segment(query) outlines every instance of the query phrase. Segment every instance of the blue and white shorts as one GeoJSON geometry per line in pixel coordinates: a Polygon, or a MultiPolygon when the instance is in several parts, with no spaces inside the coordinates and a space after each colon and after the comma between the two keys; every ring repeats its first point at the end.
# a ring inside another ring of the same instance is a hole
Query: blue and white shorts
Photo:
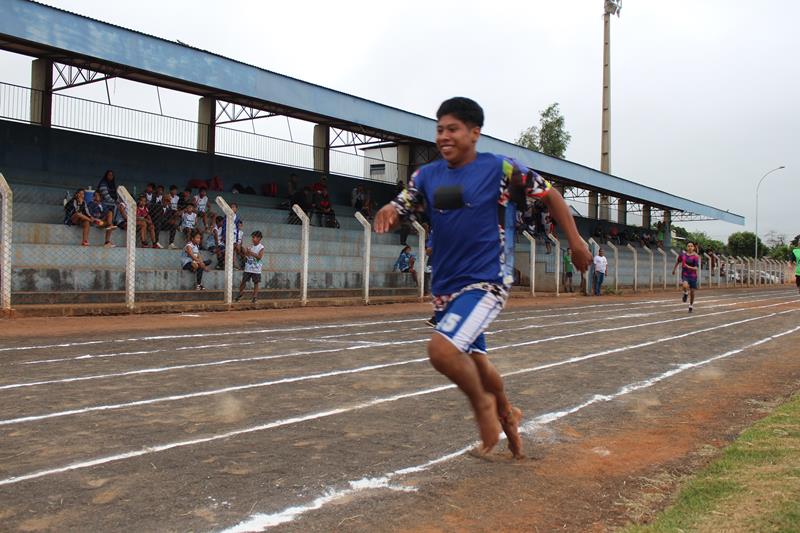
{"type": "Polygon", "coordinates": [[[502,295],[495,292],[479,289],[472,289],[459,294],[453,299],[449,301],[443,311],[437,310],[435,314],[438,324],[434,330],[450,340],[462,353],[486,353],[486,345],[484,332],[504,307],[505,299],[502,295]]]}

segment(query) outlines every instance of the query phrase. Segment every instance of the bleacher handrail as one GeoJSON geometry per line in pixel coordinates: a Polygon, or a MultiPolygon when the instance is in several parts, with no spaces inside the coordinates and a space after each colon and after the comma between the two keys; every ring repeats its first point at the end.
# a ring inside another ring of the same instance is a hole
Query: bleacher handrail
{"type": "Polygon", "coordinates": [[[355,217],[363,227],[364,233],[363,267],[362,272],[363,300],[365,304],[369,304],[369,286],[370,268],[371,246],[371,233],[372,229],[371,224],[360,212],[356,212],[355,217]]]}
{"type": "Polygon", "coordinates": [[[233,301],[233,273],[234,259],[233,255],[234,245],[235,214],[230,206],[222,196],[217,196],[214,201],[222,210],[226,218],[225,245],[224,282],[224,301],[226,305],[232,305],[233,301]]]}
{"type": "Polygon", "coordinates": [[[13,193],[4,176],[0,172],[0,213],[1,217],[0,222],[0,309],[7,310],[11,310],[11,258],[13,193]]]}
{"type": "Polygon", "coordinates": [[[301,305],[307,305],[308,297],[308,275],[309,253],[310,221],[308,216],[298,204],[292,204],[292,210],[300,220],[302,225],[301,236],[301,278],[300,282],[301,296],[301,305]]]}
{"type": "Polygon", "coordinates": [[[122,199],[126,209],[126,275],[125,279],[126,295],[126,305],[129,310],[133,310],[135,306],[135,289],[136,267],[136,215],[135,210],[136,202],[124,186],[117,186],[117,193],[122,199]]]}

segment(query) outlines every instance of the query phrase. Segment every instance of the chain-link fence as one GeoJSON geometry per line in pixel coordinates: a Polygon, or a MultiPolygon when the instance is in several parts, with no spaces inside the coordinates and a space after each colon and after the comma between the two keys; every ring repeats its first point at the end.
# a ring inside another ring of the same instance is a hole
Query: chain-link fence
{"type": "MultiPolygon", "coordinates": [[[[110,198],[107,191],[15,182],[8,189],[0,178],[0,304],[4,307],[38,304],[149,304],[193,301],[248,305],[255,296],[257,301],[298,300],[328,296],[368,299],[380,296],[420,296],[423,291],[425,246],[418,227],[408,226],[395,233],[379,235],[371,231],[371,222],[345,205],[306,212],[254,195],[232,195],[196,200],[197,191],[184,192],[174,205],[171,195],[132,184],[133,198],[120,186],[116,198],[110,198]]],[[[673,249],[649,251],[636,247],[602,245],[610,262],[604,288],[648,290],[674,287],[680,274],[670,274],[677,255],[673,249]]],[[[794,280],[793,266],[786,261],[708,256],[703,261],[703,287],[790,283],[794,280]]],[[[534,283],[536,292],[564,292],[563,256],[565,245],[550,239],[550,254],[544,241],[531,243],[520,236],[515,260],[522,284],[534,283]],[[532,252],[536,254],[532,275],[529,266],[532,252]]],[[[580,273],[574,272],[572,285],[578,290],[580,273]]],[[[585,277],[591,286],[592,272],[585,277]]]]}

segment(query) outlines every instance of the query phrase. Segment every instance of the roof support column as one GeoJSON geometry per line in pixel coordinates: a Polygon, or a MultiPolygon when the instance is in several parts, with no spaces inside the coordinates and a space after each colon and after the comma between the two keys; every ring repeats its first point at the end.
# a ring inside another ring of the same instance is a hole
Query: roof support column
{"type": "Polygon", "coordinates": [[[31,80],[31,87],[30,118],[31,122],[49,128],[52,122],[52,103],[53,71],[53,61],[47,58],[41,58],[32,61],[31,80]]]}
{"type": "Polygon", "coordinates": [[[215,154],[216,105],[216,98],[212,97],[203,97],[199,99],[198,116],[198,128],[197,151],[215,154]]]}
{"type": "Polygon", "coordinates": [[[313,134],[314,156],[314,169],[315,171],[327,174],[330,172],[330,130],[328,126],[319,124],[314,126],[313,134]]]}
{"type": "Polygon", "coordinates": [[[627,225],[627,200],[620,198],[619,197],[617,207],[617,223],[623,225],[627,225]]]}
{"type": "Polygon", "coordinates": [[[646,229],[650,229],[652,224],[651,207],[649,204],[644,204],[642,214],[642,227],[646,229]]]}
{"type": "Polygon", "coordinates": [[[406,184],[410,175],[410,153],[411,155],[410,145],[397,145],[397,172],[398,180],[402,180],[406,184]]]}
{"type": "Polygon", "coordinates": [[[664,210],[663,221],[664,243],[664,247],[671,247],[671,210],[664,210]]]}
{"type": "Polygon", "coordinates": [[[609,203],[609,196],[606,194],[600,194],[599,199],[599,219],[608,221],[611,220],[610,214],[609,203]]]}
{"type": "Polygon", "coordinates": [[[588,196],[588,210],[587,217],[590,219],[598,219],[598,193],[593,191],[589,191],[588,196]]]}

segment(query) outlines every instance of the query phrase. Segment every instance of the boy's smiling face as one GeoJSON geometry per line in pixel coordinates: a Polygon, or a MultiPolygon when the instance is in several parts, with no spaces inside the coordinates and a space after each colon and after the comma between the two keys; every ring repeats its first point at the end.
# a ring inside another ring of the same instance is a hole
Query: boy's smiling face
{"type": "Polygon", "coordinates": [[[443,157],[451,167],[457,167],[469,162],[475,151],[475,147],[480,134],[480,127],[476,126],[471,126],[463,122],[454,116],[449,114],[443,116],[439,119],[437,124],[436,145],[443,157]]]}

